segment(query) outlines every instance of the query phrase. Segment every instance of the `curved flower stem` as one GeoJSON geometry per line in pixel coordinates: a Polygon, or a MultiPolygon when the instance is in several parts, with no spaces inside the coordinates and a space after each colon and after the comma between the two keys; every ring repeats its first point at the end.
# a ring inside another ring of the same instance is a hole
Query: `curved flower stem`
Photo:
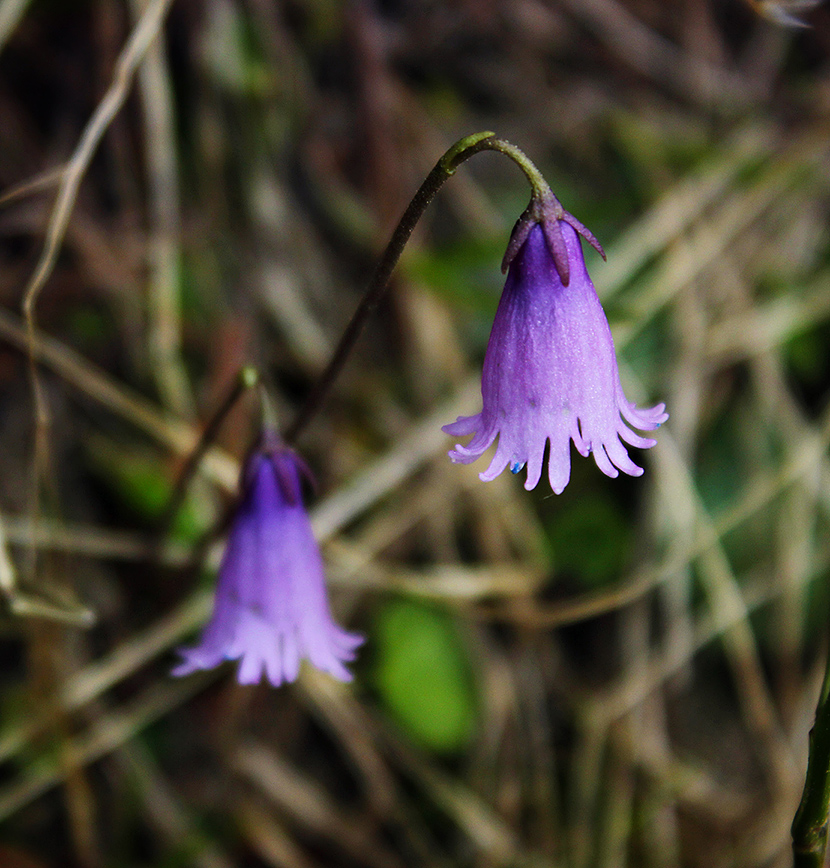
{"type": "Polygon", "coordinates": [[[251,366],[244,366],[219,406],[207,423],[197,443],[189,455],[185,464],[177,479],[168,503],[158,525],[156,537],[159,543],[163,543],[184,500],[188,486],[202,458],[215,439],[223,422],[241,396],[260,382],[259,372],[251,366]]]}
{"type": "Polygon", "coordinates": [[[377,307],[387,289],[393,271],[415,227],[435,195],[461,164],[474,155],[485,150],[497,151],[512,159],[524,172],[532,188],[534,198],[553,197],[550,189],[541,174],[523,152],[513,144],[498,138],[491,132],[480,132],[463,138],[457,142],[443,155],[424,181],[407,207],[382,255],[363,297],[345,330],[326,368],[313,388],[294,421],[284,434],[286,444],[293,445],[319,409],[332,385],[341,371],[363,328],[368,317],[377,307]]]}
{"type": "Polygon", "coordinates": [[[830,641],[825,674],[813,727],[810,733],[808,765],[803,793],[791,829],[793,842],[794,868],[820,868],[824,865],[828,836],[828,812],[830,808],[830,641]]]}
{"type": "Polygon", "coordinates": [[[541,201],[550,200],[558,201],[551,191],[550,187],[535,165],[521,149],[509,142],[496,138],[492,138],[489,143],[488,148],[509,157],[522,169],[531,187],[533,198],[541,201]]]}

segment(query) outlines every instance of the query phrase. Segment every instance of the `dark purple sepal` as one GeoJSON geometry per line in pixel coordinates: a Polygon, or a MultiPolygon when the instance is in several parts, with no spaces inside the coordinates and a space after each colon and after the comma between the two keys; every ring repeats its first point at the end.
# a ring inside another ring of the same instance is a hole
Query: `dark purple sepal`
{"type": "Polygon", "coordinates": [[[510,265],[521,248],[524,244],[532,228],[538,220],[536,218],[529,216],[530,206],[520,217],[516,222],[513,229],[502,261],[501,268],[502,273],[506,273],[510,265]]]}
{"type": "Polygon", "coordinates": [[[579,221],[568,212],[563,212],[561,219],[575,229],[577,233],[585,239],[601,256],[605,261],[607,257],[600,243],[593,234],[579,221]]]}
{"type": "Polygon", "coordinates": [[[559,219],[546,219],[541,222],[541,225],[547,246],[563,285],[567,287],[570,280],[570,269],[567,251],[559,219]]]}

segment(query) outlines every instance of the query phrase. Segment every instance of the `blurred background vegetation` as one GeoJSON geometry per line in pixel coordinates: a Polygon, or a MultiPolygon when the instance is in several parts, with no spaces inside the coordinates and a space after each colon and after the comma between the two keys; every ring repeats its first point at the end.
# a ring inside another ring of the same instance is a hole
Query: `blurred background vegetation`
{"type": "Polygon", "coordinates": [[[806,9],[803,28],[784,28],[758,13],[786,5],[735,0],[74,0],[0,1],[0,656],[0,864],[5,868],[137,866],[364,866],[372,868],[475,866],[788,866],[790,823],[800,794],[828,627],[830,440],[830,7],[806,9]],[[456,138],[485,128],[519,144],[542,169],[560,199],[604,244],[609,260],[586,254],[614,331],[626,393],[640,402],[665,400],[671,415],[639,478],[611,480],[577,456],[566,492],[527,491],[509,474],[483,485],[475,467],[451,466],[440,425],[479,410],[479,369],[502,281],[499,258],[529,192],[517,168],[493,153],[465,163],[431,207],[333,396],[299,445],[320,483],[312,508],[340,621],[368,636],[349,687],[306,669],[296,686],[239,688],[230,667],[180,680],[169,678],[175,648],[193,637],[209,611],[217,555],[200,544],[231,502],[240,460],[256,432],[256,404],[245,399],[227,419],[162,547],[158,527],[189,450],[244,363],[256,364],[272,387],[284,425],[291,421],[345,324],[404,205],[437,159],[456,138]],[[28,293],[38,331],[27,334],[20,307],[28,293]],[[29,355],[48,419],[37,422],[29,355]]]}

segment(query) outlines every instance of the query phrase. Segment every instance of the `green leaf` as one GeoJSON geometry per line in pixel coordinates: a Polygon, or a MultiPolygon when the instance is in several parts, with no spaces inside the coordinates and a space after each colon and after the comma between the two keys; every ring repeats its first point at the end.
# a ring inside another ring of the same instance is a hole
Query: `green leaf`
{"type": "Polygon", "coordinates": [[[409,252],[402,266],[408,276],[427,286],[437,295],[456,305],[481,314],[491,320],[496,308],[504,280],[499,265],[507,242],[505,237],[484,239],[461,239],[454,244],[438,250],[414,250],[409,252]]]}
{"type": "Polygon", "coordinates": [[[401,727],[417,742],[427,748],[440,753],[452,753],[462,749],[469,743],[477,721],[477,704],[470,664],[453,621],[447,614],[433,607],[411,600],[396,600],[384,604],[377,613],[374,631],[376,658],[373,673],[374,684],[382,702],[401,727]]]}
{"type": "MultiPolygon", "coordinates": [[[[90,444],[90,456],[93,470],[127,509],[150,525],[161,517],[172,495],[173,483],[163,462],[156,455],[139,452],[125,452],[102,440],[90,444]]],[[[188,494],[178,512],[170,529],[171,538],[180,541],[191,541],[198,538],[207,528],[205,511],[199,507],[192,495],[188,494]]]]}

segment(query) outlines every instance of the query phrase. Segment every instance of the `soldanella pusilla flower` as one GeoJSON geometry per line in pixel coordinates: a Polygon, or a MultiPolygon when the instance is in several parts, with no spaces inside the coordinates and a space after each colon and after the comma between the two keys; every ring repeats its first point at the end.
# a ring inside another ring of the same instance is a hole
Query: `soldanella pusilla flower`
{"type": "Polygon", "coordinates": [[[259,447],[250,455],[243,470],[241,499],[231,526],[218,577],[213,614],[196,646],[179,650],[182,661],[173,671],[173,675],[185,675],[200,669],[212,669],[224,660],[239,660],[238,681],[243,684],[256,684],[264,675],[274,687],[297,679],[301,660],[307,659],[312,665],[342,681],[352,680],[345,663],[352,661],[363,637],[345,631],[333,621],[328,602],[321,555],[302,498],[301,477],[309,473],[301,459],[279,440],[275,432],[266,429],[259,447]]]}
{"type": "Polygon", "coordinates": [[[551,193],[535,197],[513,230],[503,267],[509,271],[492,328],[483,366],[481,412],[443,427],[446,432],[457,437],[473,435],[468,445],[457,445],[448,455],[456,463],[472,463],[499,438],[490,466],[479,477],[491,481],[507,467],[515,474],[527,467],[525,489],[533,489],[540,480],[546,446],[549,442],[548,476],[553,492],[561,494],[570,479],[570,441],[583,456],[593,453],[597,466],[611,478],[621,471],[636,477],[644,472],[631,458],[623,443],[646,449],[656,443],[632,430],[652,431],[668,418],[663,403],[649,409],[638,409],[622,391],[610,327],[584,263],[581,236],[603,253],[592,234],[564,209],[551,193]]]}

